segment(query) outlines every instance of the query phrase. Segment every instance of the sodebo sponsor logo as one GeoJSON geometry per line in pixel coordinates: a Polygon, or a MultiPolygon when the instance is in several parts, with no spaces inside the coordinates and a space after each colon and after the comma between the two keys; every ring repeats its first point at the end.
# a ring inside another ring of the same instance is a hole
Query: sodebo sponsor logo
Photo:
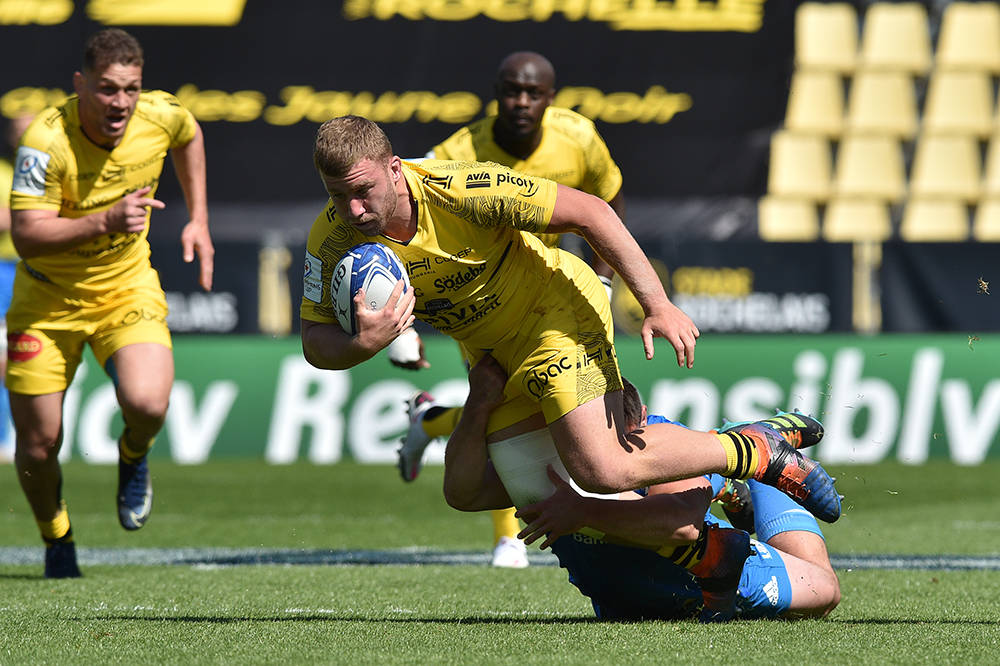
{"type": "Polygon", "coordinates": [[[568,370],[572,370],[574,366],[572,361],[565,356],[557,360],[547,361],[532,368],[527,374],[524,381],[525,389],[534,397],[541,397],[542,393],[549,382],[568,370]]]}

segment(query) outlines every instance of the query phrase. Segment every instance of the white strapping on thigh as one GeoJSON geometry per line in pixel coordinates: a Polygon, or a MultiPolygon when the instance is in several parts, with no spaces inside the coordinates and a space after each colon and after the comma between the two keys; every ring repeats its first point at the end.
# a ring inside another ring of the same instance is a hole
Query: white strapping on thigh
{"type": "Polygon", "coordinates": [[[559,456],[550,432],[546,427],[507,439],[489,444],[488,450],[495,469],[515,506],[519,508],[547,498],[554,493],[555,487],[547,476],[546,467],[551,463],[557,473],[573,487],[580,495],[609,499],[618,499],[620,494],[601,495],[584,491],[570,477],[559,456]]]}

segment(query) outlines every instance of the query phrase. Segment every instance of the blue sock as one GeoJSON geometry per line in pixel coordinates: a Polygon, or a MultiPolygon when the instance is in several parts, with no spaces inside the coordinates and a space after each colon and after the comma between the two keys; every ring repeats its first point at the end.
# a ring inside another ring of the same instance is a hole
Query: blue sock
{"type": "Polygon", "coordinates": [[[815,518],[780,490],[749,479],[747,483],[751,493],[755,519],[756,539],[764,543],[777,534],[792,531],[804,531],[811,532],[823,537],[822,533],[815,518]]]}

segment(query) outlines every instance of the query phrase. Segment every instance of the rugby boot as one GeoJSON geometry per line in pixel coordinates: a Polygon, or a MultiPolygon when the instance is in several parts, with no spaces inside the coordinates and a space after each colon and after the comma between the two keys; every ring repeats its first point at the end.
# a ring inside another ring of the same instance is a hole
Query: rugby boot
{"type": "Polygon", "coordinates": [[[785,493],[819,519],[832,524],[840,517],[841,499],[834,486],[834,481],[818,463],[804,456],[783,438],[775,429],[759,422],[733,428],[728,434],[748,439],[758,451],[759,461],[753,479],[777,488],[785,493]]]}
{"type": "Polygon", "coordinates": [[[45,540],[46,546],[44,564],[44,577],[49,579],[70,578],[77,578],[82,576],[77,564],[76,550],[72,535],[72,528],[62,537],[55,540],[45,540]]]}
{"type": "Polygon", "coordinates": [[[699,563],[690,569],[702,591],[704,605],[699,617],[700,623],[719,623],[731,621],[736,609],[736,598],[744,564],[751,554],[750,537],[744,530],[724,528],[714,524],[707,524],[708,536],[708,543],[703,557],[699,563]]]}
{"type": "Polygon", "coordinates": [[[138,530],[143,526],[150,515],[153,497],[151,477],[148,466],[148,456],[144,456],[131,465],[119,460],[119,480],[117,498],[119,520],[122,527],[127,530],[138,530]]]}
{"type": "MultiPolygon", "coordinates": [[[[797,449],[804,449],[815,445],[821,441],[824,435],[824,427],[817,419],[806,415],[797,410],[791,413],[777,410],[775,416],[756,422],[769,426],[780,433],[787,442],[797,449]]],[[[748,421],[736,423],[726,422],[719,431],[724,433],[755,422],[748,421]]]]}
{"type": "Polygon", "coordinates": [[[404,481],[411,482],[416,479],[422,467],[423,461],[423,455],[427,447],[433,439],[426,432],[423,427],[423,419],[426,413],[434,404],[434,397],[426,391],[417,391],[406,403],[410,424],[407,434],[402,440],[402,444],[398,452],[398,467],[404,481]]]}

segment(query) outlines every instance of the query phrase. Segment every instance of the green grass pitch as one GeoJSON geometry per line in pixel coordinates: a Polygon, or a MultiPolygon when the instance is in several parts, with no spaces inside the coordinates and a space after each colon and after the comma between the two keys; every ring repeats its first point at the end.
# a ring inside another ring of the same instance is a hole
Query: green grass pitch
{"type": "MultiPolygon", "coordinates": [[[[994,664],[1000,654],[1000,571],[839,570],[844,601],[827,621],[756,622],[704,627],[694,622],[596,623],[587,600],[568,584],[565,571],[552,566],[533,566],[525,570],[495,570],[483,565],[329,566],[83,565],[84,579],[44,581],[39,564],[0,564],[0,665],[132,663],[181,664],[310,664],[314,663],[553,664],[711,663],[768,664],[994,664]]],[[[422,548],[483,553],[491,546],[491,525],[487,514],[463,514],[447,508],[440,494],[441,467],[428,467],[414,484],[402,484],[394,468],[343,463],[325,468],[306,464],[278,467],[247,461],[217,461],[189,468],[156,461],[153,468],[156,496],[152,517],[144,530],[128,534],[117,525],[114,506],[115,468],[71,463],[65,467],[65,492],[79,548],[253,548],[323,550],[422,548]]],[[[994,490],[1000,463],[992,462],[970,469],[937,462],[915,468],[891,464],[830,469],[846,497],[844,517],[826,530],[830,551],[837,555],[1000,555],[1000,500],[994,490]]],[[[20,547],[42,548],[11,465],[0,467],[0,552],[20,547]]]]}

